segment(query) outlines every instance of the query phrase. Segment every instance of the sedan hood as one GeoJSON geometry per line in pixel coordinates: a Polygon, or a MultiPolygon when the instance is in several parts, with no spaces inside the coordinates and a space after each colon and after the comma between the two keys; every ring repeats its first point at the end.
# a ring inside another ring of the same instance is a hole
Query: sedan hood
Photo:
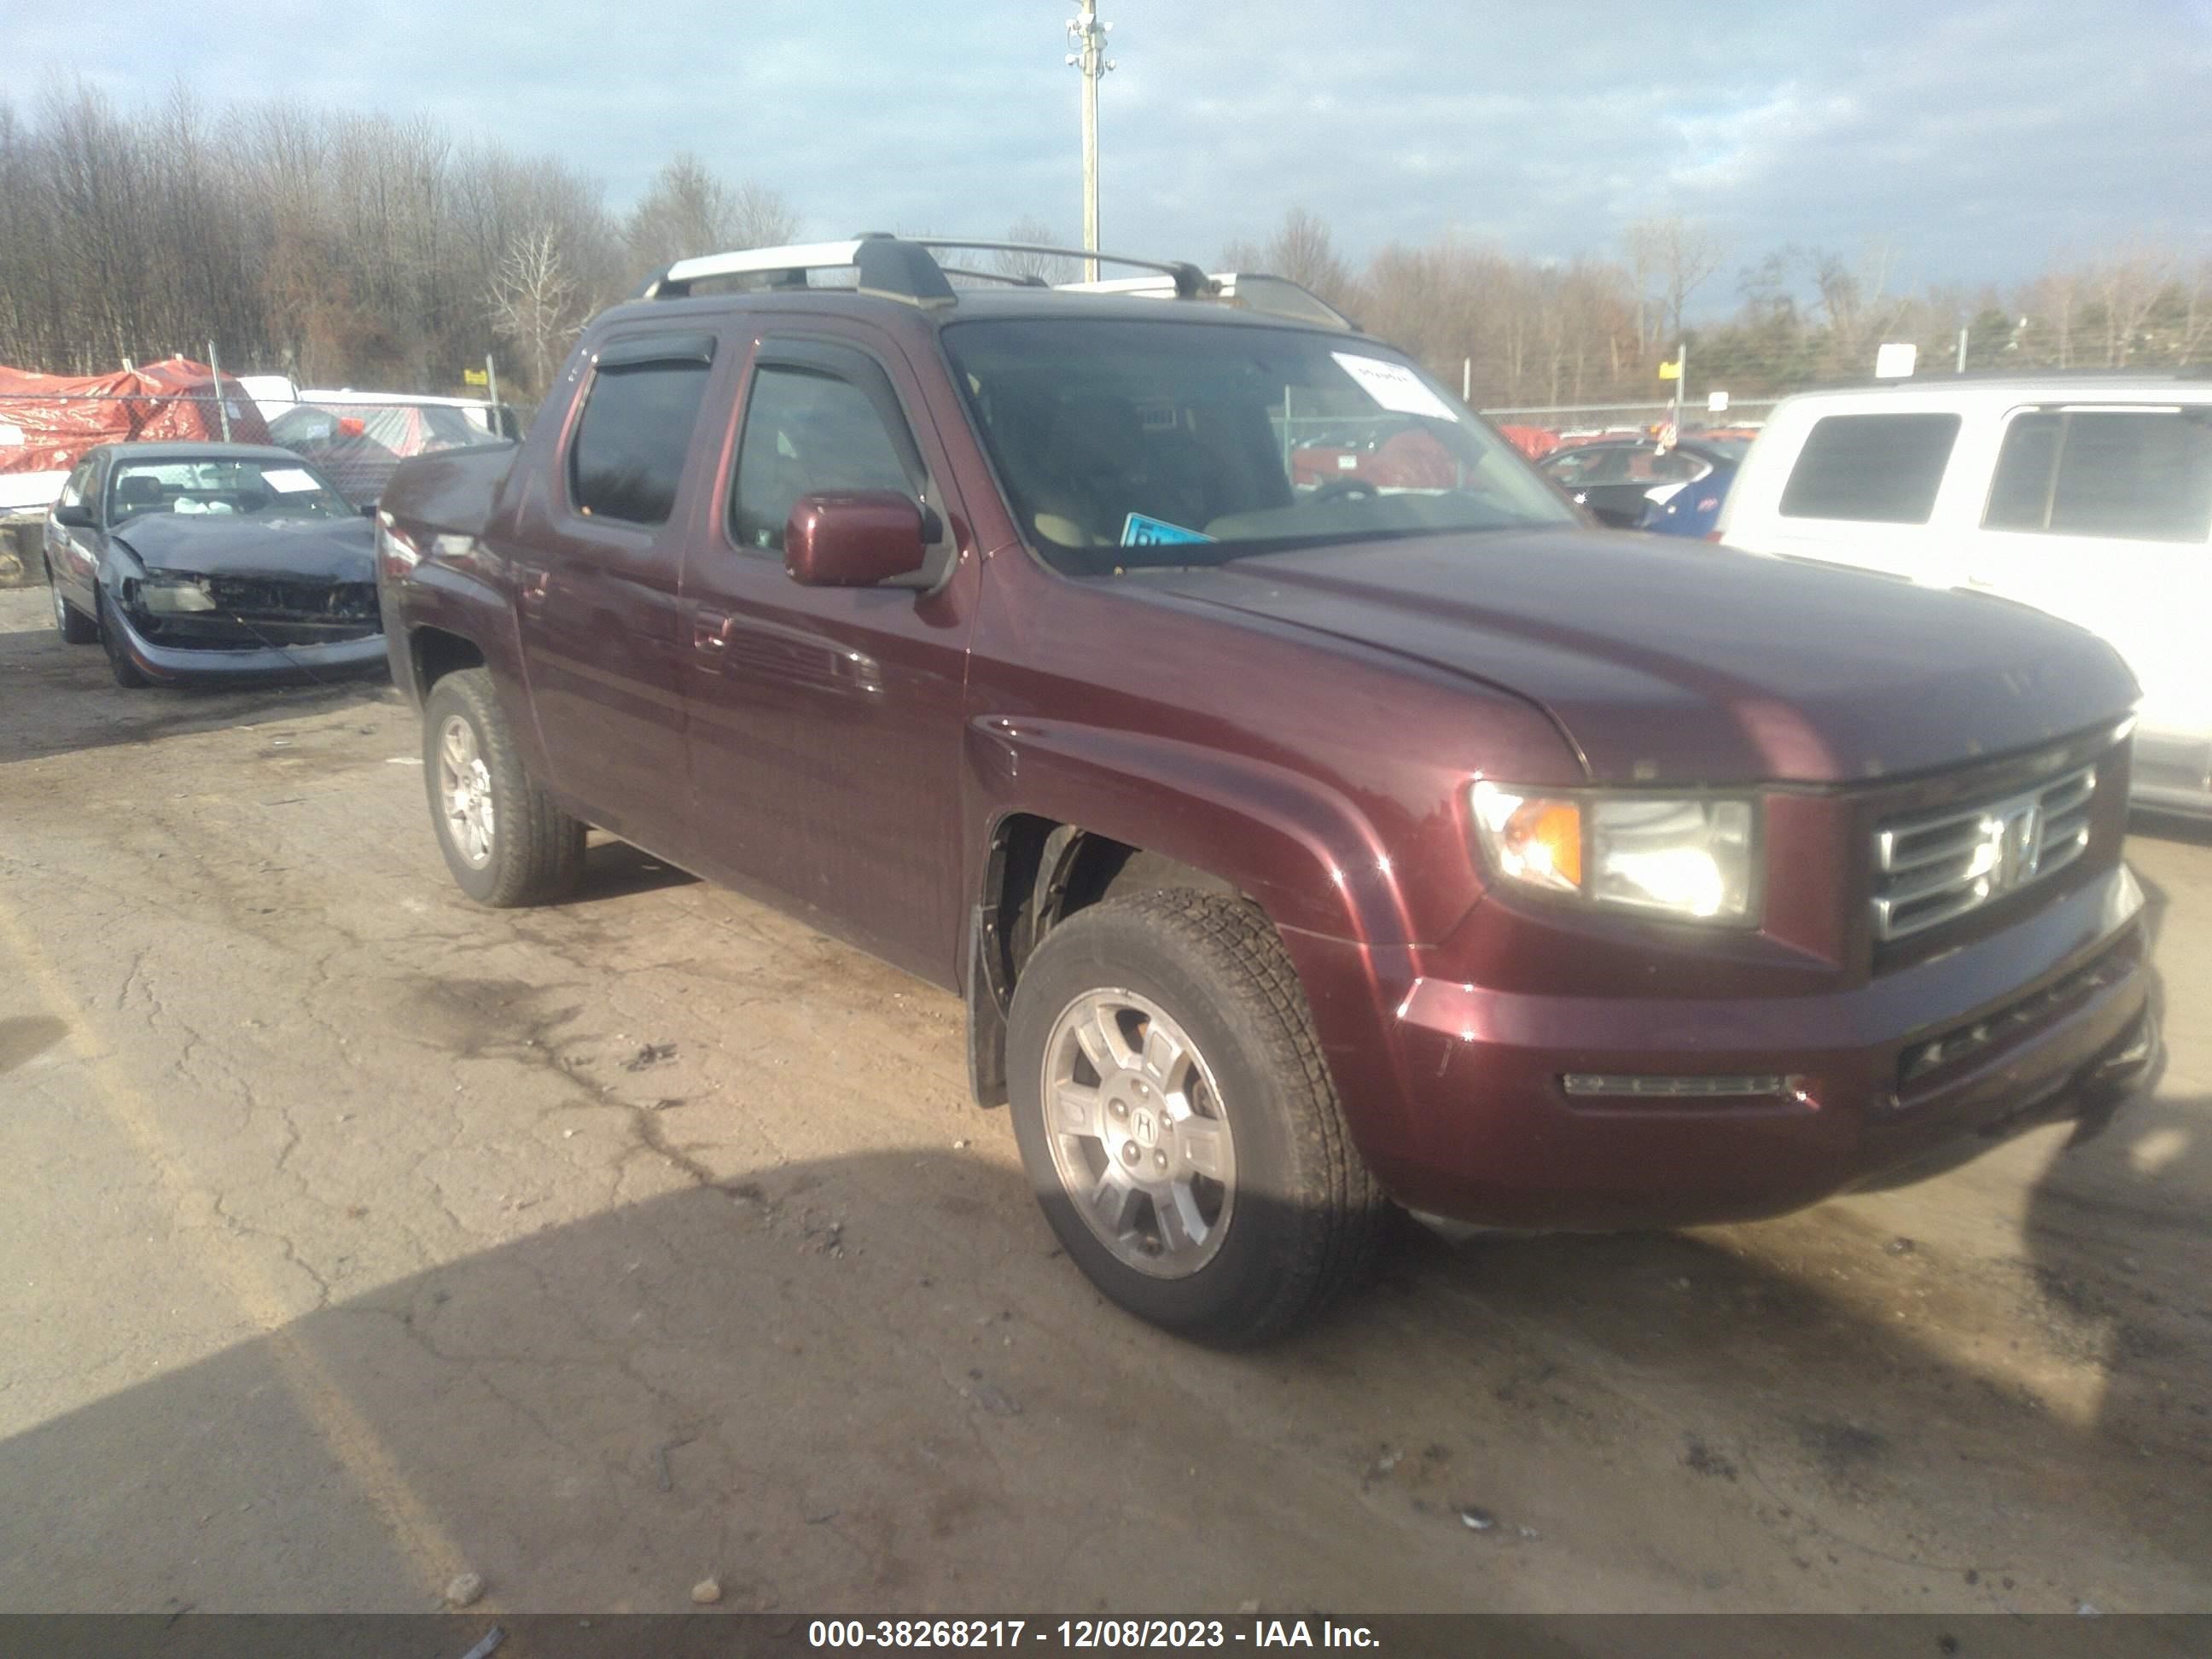
{"type": "Polygon", "coordinates": [[[2094,635],[2034,611],[1979,594],[1923,589],[1867,573],[1804,564],[1663,538],[1566,532],[1504,532],[1372,543],[1238,558],[1218,568],[1149,572],[1127,585],[1175,603],[1221,607],[1365,644],[1468,676],[1540,705],[1564,730],[1595,783],[1728,784],[1769,781],[1832,783],[1923,771],[2018,749],[2127,716],[2138,689],[2117,653],[2094,635]]]}
{"type": "Polygon", "coordinates": [[[128,548],[148,570],[342,582],[374,582],[374,529],[366,519],[270,518],[162,514],[143,515],[115,534],[114,539],[128,548]]]}

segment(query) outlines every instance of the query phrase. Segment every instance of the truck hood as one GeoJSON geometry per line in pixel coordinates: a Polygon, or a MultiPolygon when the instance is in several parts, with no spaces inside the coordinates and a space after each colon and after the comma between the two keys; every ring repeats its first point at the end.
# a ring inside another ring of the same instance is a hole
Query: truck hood
{"type": "Polygon", "coordinates": [[[366,519],[290,519],[161,514],[142,516],[113,537],[149,570],[353,583],[374,581],[374,528],[366,519]]]}
{"type": "Polygon", "coordinates": [[[1218,568],[1143,572],[1127,584],[1170,603],[1218,607],[1364,644],[1458,673],[1535,703],[1552,715],[1597,783],[1841,782],[1928,770],[2032,745],[2127,715],[2139,692],[2120,657],[2099,638],[2040,612],[1984,595],[1925,589],[1869,573],[1799,563],[1669,538],[1566,531],[1498,532],[1369,543],[1237,558],[1218,568]]]}

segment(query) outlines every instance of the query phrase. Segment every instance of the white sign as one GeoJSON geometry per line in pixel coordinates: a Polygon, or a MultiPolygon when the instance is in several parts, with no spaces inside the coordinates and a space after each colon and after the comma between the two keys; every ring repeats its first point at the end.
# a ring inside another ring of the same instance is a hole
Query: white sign
{"type": "Polygon", "coordinates": [[[1382,409],[1448,420],[1456,419],[1450,408],[1425,385],[1408,366],[1352,353],[1333,352],[1332,356],[1382,409]]]}
{"type": "Polygon", "coordinates": [[[0,447],[24,447],[26,442],[24,432],[20,426],[10,424],[0,424],[0,447]]]}
{"type": "Polygon", "coordinates": [[[264,470],[261,481],[270,489],[283,494],[309,492],[319,488],[317,481],[310,473],[296,467],[264,470]]]}
{"type": "Polygon", "coordinates": [[[1708,412],[1716,413],[1724,412],[1729,409],[1729,395],[1724,389],[1709,392],[1707,402],[1708,412]]]}
{"type": "Polygon", "coordinates": [[[1917,345],[1912,343],[1884,343],[1878,346],[1874,372],[1875,378],[1906,378],[1914,373],[1917,357],[1917,345]]]}

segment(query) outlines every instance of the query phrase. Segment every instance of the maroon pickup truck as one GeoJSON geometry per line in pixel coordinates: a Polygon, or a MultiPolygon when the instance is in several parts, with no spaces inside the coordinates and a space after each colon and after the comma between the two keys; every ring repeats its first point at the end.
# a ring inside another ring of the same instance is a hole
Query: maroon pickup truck
{"type": "Polygon", "coordinates": [[[1171,1329],[1225,1343],[1281,1331],[1355,1276],[1393,1200],[1428,1218],[1516,1229],[1614,1229],[1756,1218],[1942,1166],[2026,1124],[2109,1112],[2155,1050],[2141,892],[2123,860],[2134,682],[2092,635],[2003,600],[1591,527],[1509,447],[1403,356],[1353,330],[1234,307],[1193,267],[1161,267],[1160,297],[950,284],[929,244],[866,239],[682,263],[587,328],[521,447],[409,460],[382,498],[380,593],[395,679],[422,707],[428,805],[453,877],[495,906],[557,899],[579,876],[587,824],[780,906],[965,999],[975,1097],[1004,1104],[1042,1207],[1069,1255],[1115,1302],[1171,1329]],[[1293,476],[1306,435],[1365,422],[1419,428],[1441,457],[1418,486],[1293,476]]]}

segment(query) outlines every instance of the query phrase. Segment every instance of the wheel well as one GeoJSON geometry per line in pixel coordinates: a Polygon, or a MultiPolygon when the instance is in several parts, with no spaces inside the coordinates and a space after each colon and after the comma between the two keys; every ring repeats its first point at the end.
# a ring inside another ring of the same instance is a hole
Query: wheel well
{"type": "Polygon", "coordinates": [[[473,641],[440,629],[425,627],[416,629],[409,640],[419,689],[425,696],[440,678],[457,671],[483,666],[486,659],[473,641]]]}
{"type": "Polygon", "coordinates": [[[1060,921],[1108,898],[1149,890],[1186,890],[1240,896],[1237,886],[1218,876],[1158,853],[1083,829],[1033,815],[1016,814],[1002,822],[993,842],[975,918],[968,989],[971,1084],[979,1101],[988,1105],[1005,1103],[1004,1021],[1019,973],[1039,942],[1060,921]]]}

